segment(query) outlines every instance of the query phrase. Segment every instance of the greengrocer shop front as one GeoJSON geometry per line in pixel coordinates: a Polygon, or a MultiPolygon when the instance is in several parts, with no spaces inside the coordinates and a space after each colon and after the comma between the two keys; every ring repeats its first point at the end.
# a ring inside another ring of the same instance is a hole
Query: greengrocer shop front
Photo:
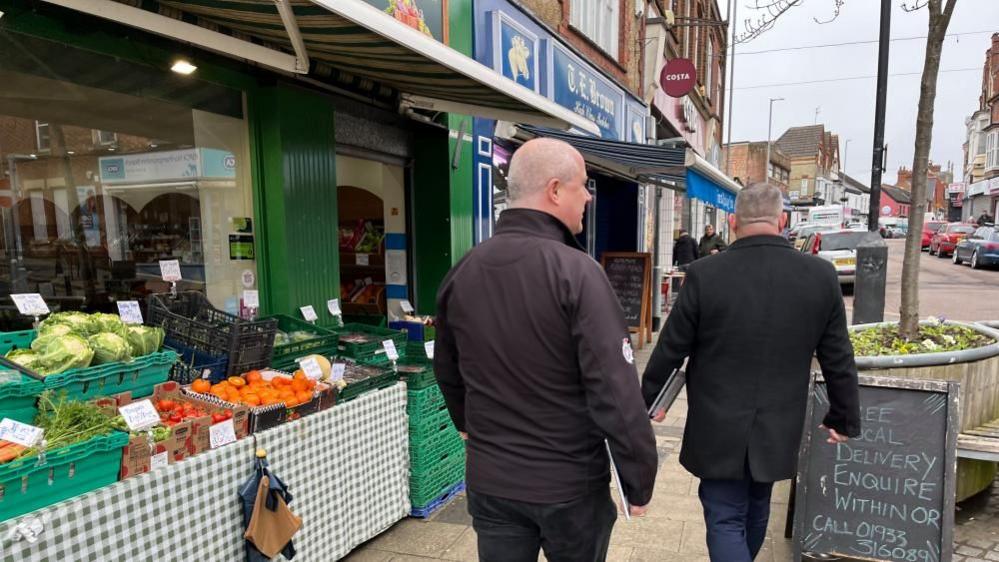
{"type": "MultiPolygon", "coordinates": [[[[34,315],[24,313],[9,295],[39,294],[52,312],[118,313],[120,303],[137,301],[145,323],[160,326],[190,368],[220,333],[227,367],[212,373],[210,399],[250,409],[242,428],[236,410],[236,443],[184,459],[170,452],[168,465],[134,478],[98,476],[83,457],[57,464],[56,450],[0,465],[0,528],[5,556],[137,559],[164,553],[233,560],[243,549],[240,509],[231,501],[238,485],[253,472],[255,448],[265,448],[272,467],[296,493],[290,507],[307,522],[294,540],[306,559],[336,559],[410,512],[409,465],[414,412],[405,423],[407,388],[397,383],[326,409],[324,385],[336,388],[338,355],[372,351],[341,337],[339,350],[315,347],[311,351],[335,362],[310,384],[316,399],[268,404],[216,386],[292,355],[310,347],[286,340],[263,346],[261,335],[316,330],[300,323],[315,311],[317,325],[335,327],[343,320],[385,325],[410,311],[432,315],[437,284],[472,243],[472,194],[462,174],[463,124],[456,140],[451,129],[472,116],[587,130],[592,124],[471,60],[471,7],[455,4],[415,20],[376,0],[253,3],[224,1],[1,0],[0,5],[0,328],[0,351],[32,346],[34,315]],[[180,531],[191,521],[218,531],[200,542],[180,531]],[[79,510],[104,513],[108,528],[85,527],[79,510]],[[47,496],[38,489],[43,476],[64,491],[47,496]],[[262,431],[269,411],[288,423],[262,431]],[[38,507],[65,500],[25,515],[23,505],[38,507]],[[253,327],[253,341],[235,326],[253,327]],[[250,341],[263,351],[246,355],[250,341]]],[[[67,379],[91,377],[69,394],[88,399],[128,389],[136,400],[152,393],[152,385],[127,385],[139,357],[121,365],[112,385],[112,363],[43,376],[40,385],[66,390],[67,379]]],[[[0,417],[9,395],[0,379],[0,417]]],[[[212,431],[211,447],[229,442],[212,431]]],[[[253,385],[253,375],[231,386],[253,385]]],[[[418,405],[442,410],[439,402],[418,405]]]]}

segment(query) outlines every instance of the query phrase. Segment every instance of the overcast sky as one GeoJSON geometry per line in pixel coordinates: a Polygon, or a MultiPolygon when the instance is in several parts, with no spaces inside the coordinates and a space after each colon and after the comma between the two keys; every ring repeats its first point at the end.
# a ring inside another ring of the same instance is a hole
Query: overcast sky
{"type": "MultiPolygon", "coordinates": [[[[769,98],[786,98],[774,103],[773,134],[774,140],[789,127],[814,124],[819,107],[818,121],[840,137],[841,158],[845,157],[847,174],[869,185],[871,171],[878,49],[877,43],[755,54],[739,54],[754,51],[843,42],[876,40],[879,32],[879,0],[844,0],[838,19],[822,26],[812,18],[829,19],[835,9],[835,0],[806,0],[785,14],[772,29],[751,42],[739,44],[736,51],[734,108],[732,141],[767,139],[769,98]],[[866,79],[802,85],[757,86],[872,75],[866,79]]],[[[965,140],[965,118],[977,109],[985,52],[991,42],[991,32],[999,32],[999,0],[959,0],[947,33],[963,35],[945,40],[936,99],[931,160],[945,166],[951,161],[959,179],[963,158],[962,145],[965,140]],[[950,69],[969,69],[973,71],[943,72],[950,69]]],[[[885,183],[894,183],[900,165],[911,168],[920,80],[926,39],[892,41],[890,52],[890,73],[918,73],[889,78],[885,141],[888,146],[888,167],[883,179],[885,183]]],[[[908,14],[899,6],[903,0],[893,0],[891,38],[926,36],[928,16],[925,9],[908,14]]],[[[747,16],[760,13],[748,8],[758,0],[735,0],[740,4],[735,18],[740,31],[747,16]]],[[[724,14],[729,0],[717,0],[724,14]]]]}

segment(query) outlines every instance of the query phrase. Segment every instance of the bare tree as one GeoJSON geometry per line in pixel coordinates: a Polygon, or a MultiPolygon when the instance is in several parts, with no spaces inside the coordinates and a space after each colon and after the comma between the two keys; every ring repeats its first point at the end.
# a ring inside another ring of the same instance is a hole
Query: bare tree
{"type": "Polygon", "coordinates": [[[918,335],[919,307],[919,274],[922,232],[926,209],[928,161],[931,146],[935,99],[937,91],[937,83],[943,44],[955,5],[956,0],[932,0],[915,0],[913,5],[903,4],[904,10],[911,11],[927,8],[929,13],[927,41],[917,114],[914,160],[912,167],[912,204],[908,225],[901,283],[901,315],[900,328],[903,336],[911,340],[918,335]]]}

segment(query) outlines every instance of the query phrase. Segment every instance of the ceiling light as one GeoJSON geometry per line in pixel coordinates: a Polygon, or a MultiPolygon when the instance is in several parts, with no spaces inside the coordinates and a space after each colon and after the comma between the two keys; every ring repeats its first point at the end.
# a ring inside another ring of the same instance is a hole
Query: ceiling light
{"type": "Polygon", "coordinates": [[[108,150],[110,152],[114,152],[116,149],[113,147],[109,147],[108,150]]]}
{"type": "Polygon", "coordinates": [[[68,155],[74,155],[75,153],[75,151],[69,150],[67,152],[68,155]]]}
{"type": "Polygon", "coordinates": [[[172,71],[185,75],[189,75],[193,73],[198,67],[185,60],[180,59],[175,62],[171,68],[172,71]]]}

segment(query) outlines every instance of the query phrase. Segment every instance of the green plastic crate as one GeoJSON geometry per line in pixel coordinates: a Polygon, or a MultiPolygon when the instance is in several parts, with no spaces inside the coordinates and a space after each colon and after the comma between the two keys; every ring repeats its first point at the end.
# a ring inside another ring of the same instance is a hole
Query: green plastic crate
{"type": "Polygon", "coordinates": [[[340,391],[336,404],[344,403],[353,399],[368,391],[385,388],[394,384],[398,381],[398,375],[390,370],[384,373],[355,382],[350,383],[340,391]]]}
{"type": "Polygon", "coordinates": [[[412,506],[417,508],[424,507],[437,498],[450,487],[465,479],[465,464],[464,449],[461,453],[452,455],[445,460],[435,465],[425,472],[413,472],[411,466],[410,483],[410,499],[412,506]]]}
{"type": "Polygon", "coordinates": [[[128,391],[132,393],[132,398],[140,398],[152,394],[154,386],[168,380],[171,368],[178,356],[174,351],[162,351],[136,358],[128,362],[116,362],[79,369],[73,369],[65,372],[44,377],[44,387],[59,392],[66,391],[68,399],[86,400],[99,396],[106,396],[128,391]]]}
{"type": "Polygon", "coordinates": [[[338,336],[336,332],[330,329],[319,327],[302,320],[286,315],[279,314],[263,317],[278,320],[278,330],[283,332],[304,331],[314,334],[312,338],[286,344],[274,346],[272,364],[275,369],[285,371],[298,369],[296,359],[312,354],[316,354],[329,357],[335,355],[338,350],[338,336]]]}
{"type": "Polygon", "coordinates": [[[446,431],[455,429],[453,422],[447,409],[445,408],[429,416],[421,418],[416,418],[410,417],[408,427],[411,442],[416,441],[422,442],[435,438],[441,433],[446,431]]]}
{"type": "Polygon", "coordinates": [[[376,358],[380,356],[384,357],[385,353],[382,341],[389,339],[393,340],[397,350],[402,358],[406,352],[406,336],[404,332],[357,323],[349,323],[335,330],[339,337],[338,346],[339,355],[355,359],[359,361],[376,358]],[[365,342],[355,342],[345,341],[344,337],[351,333],[357,333],[373,337],[375,341],[365,342]]]}
{"type": "Polygon", "coordinates": [[[409,390],[407,393],[407,413],[411,420],[418,421],[435,415],[443,409],[447,409],[444,397],[440,389],[436,384],[429,387],[418,390],[409,390]]]}
{"type": "MultiPolygon", "coordinates": [[[[9,418],[24,423],[31,424],[37,413],[37,397],[44,389],[43,383],[19,372],[21,381],[0,384],[0,419],[9,418]]],[[[0,370],[4,370],[1,365],[0,370]]]]}
{"type": "MultiPolygon", "coordinates": [[[[400,379],[406,383],[409,390],[423,389],[438,384],[434,375],[432,362],[425,357],[425,351],[421,344],[419,349],[408,345],[406,353],[402,355],[396,363],[396,367],[400,379]]],[[[362,361],[362,363],[383,367],[389,367],[390,363],[386,356],[382,354],[362,361]]]]}
{"type": "Polygon", "coordinates": [[[0,332],[0,355],[3,355],[12,349],[23,349],[30,348],[31,342],[35,339],[36,335],[35,330],[22,330],[24,331],[4,332],[0,332]]]}
{"type": "Polygon", "coordinates": [[[416,472],[423,472],[440,462],[445,460],[455,454],[459,454],[465,450],[465,443],[456,429],[450,428],[427,440],[421,441],[411,440],[409,448],[411,471],[416,472]]]}
{"type": "Polygon", "coordinates": [[[115,432],[109,435],[95,437],[87,441],[47,452],[44,463],[38,464],[39,457],[28,457],[0,465],[0,522],[116,482],[119,474],[123,448],[129,441],[128,433],[115,432]]]}

